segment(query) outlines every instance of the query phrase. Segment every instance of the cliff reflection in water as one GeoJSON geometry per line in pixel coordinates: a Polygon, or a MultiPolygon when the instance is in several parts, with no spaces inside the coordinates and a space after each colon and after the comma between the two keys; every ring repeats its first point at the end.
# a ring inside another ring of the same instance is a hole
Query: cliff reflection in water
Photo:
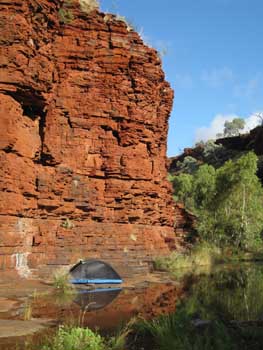
{"type": "Polygon", "coordinates": [[[114,330],[121,324],[125,323],[135,316],[139,316],[147,319],[151,319],[161,314],[167,314],[175,311],[178,299],[184,294],[184,283],[177,284],[167,283],[155,283],[137,288],[127,288],[121,289],[115,288],[108,290],[87,290],[83,289],[77,290],[76,294],[70,295],[58,294],[39,297],[32,301],[32,316],[35,318],[48,318],[64,324],[76,324],[81,317],[83,327],[84,325],[92,329],[109,330],[114,330]]]}

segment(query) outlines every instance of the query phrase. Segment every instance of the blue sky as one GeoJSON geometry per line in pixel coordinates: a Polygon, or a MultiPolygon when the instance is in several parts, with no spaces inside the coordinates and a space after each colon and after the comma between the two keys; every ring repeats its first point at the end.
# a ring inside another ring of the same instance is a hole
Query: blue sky
{"type": "Polygon", "coordinates": [[[101,0],[101,9],[125,16],[136,28],[140,32],[147,43],[165,53],[163,57],[163,68],[166,74],[166,80],[169,81],[175,92],[174,104],[170,119],[168,141],[168,156],[177,154],[186,147],[190,147],[201,138],[206,139],[211,137],[222,128],[224,121],[237,116],[247,119],[249,125],[255,123],[253,113],[263,111],[263,0],[142,0],[101,0]]]}

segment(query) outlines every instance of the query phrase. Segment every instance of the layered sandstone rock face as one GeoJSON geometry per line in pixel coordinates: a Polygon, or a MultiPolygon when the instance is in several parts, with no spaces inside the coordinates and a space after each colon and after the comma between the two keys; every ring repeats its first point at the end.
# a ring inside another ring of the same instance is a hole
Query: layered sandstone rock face
{"type": "Polygon", "coordinates": [[[174,215],[169,184],[166,179],[166,141],[169,115],[174,95],[164,76],[156,51],[145,46],[137,33],[129,29],[124,22],[95,11],[89,14],[82,12],[77,1],[41,0],[5,0],[0,2],[0,168],[1,186],[0,209],[0,269],[16,268],[21,274],[27,275],[40,266],[74,264],[80,259],[95,257],[109,261],[120,270],[132,268],[137,271],[144,270],[149,260],[154,256],[168,253],[168,241],[173,237],[174,215]]]}

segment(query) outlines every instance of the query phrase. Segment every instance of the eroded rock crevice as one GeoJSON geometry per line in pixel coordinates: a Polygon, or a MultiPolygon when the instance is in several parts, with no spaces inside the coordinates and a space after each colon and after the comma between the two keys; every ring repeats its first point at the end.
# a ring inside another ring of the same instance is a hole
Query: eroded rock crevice
{"type": "MultiPolygon", "coordinates": [[[[28,118],[33,121],[38,125],[38,132],[40,140],[40,144],[39,148],[36,152],[34,158],[34,162],[38,163],[44,166],[47,165],[52,164],[52,156],[51,156],[45,152],[45,131],[46,125],[47,105],[44,99],[39,95],[32,90],[21,90],[17,89],[16,91],[9,91],[5,93],[10,96],[17,102],[18,102],[22,110],[22,116],[28,118]]],[[[17,153],[16,150],[12,152],[17,153]]]]}

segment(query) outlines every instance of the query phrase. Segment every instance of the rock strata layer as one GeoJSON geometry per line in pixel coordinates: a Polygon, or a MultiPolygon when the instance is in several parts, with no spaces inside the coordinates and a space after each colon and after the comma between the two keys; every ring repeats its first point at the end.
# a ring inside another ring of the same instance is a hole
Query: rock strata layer
{"type": "Polygon", "coordinates": [[[110,262],[121,271],[143,271],[154,256],[168,254],[169,244],[174,235],[174,213],[170,186],[166,179],[166,142],[169,116],[174,94],[165,79],[160,60],[155,50],[145,46],[139,35],[118,18],[95,11],[88,14],[82,11],[77,1],[41,0],[3,0],[0,4],[0,182],[1,189],[0,206],[0,269],[16,268],[21,275],[28,276],[42,266],[71,265],[82,259],[93,257],[103,259],[110,262]]]}

